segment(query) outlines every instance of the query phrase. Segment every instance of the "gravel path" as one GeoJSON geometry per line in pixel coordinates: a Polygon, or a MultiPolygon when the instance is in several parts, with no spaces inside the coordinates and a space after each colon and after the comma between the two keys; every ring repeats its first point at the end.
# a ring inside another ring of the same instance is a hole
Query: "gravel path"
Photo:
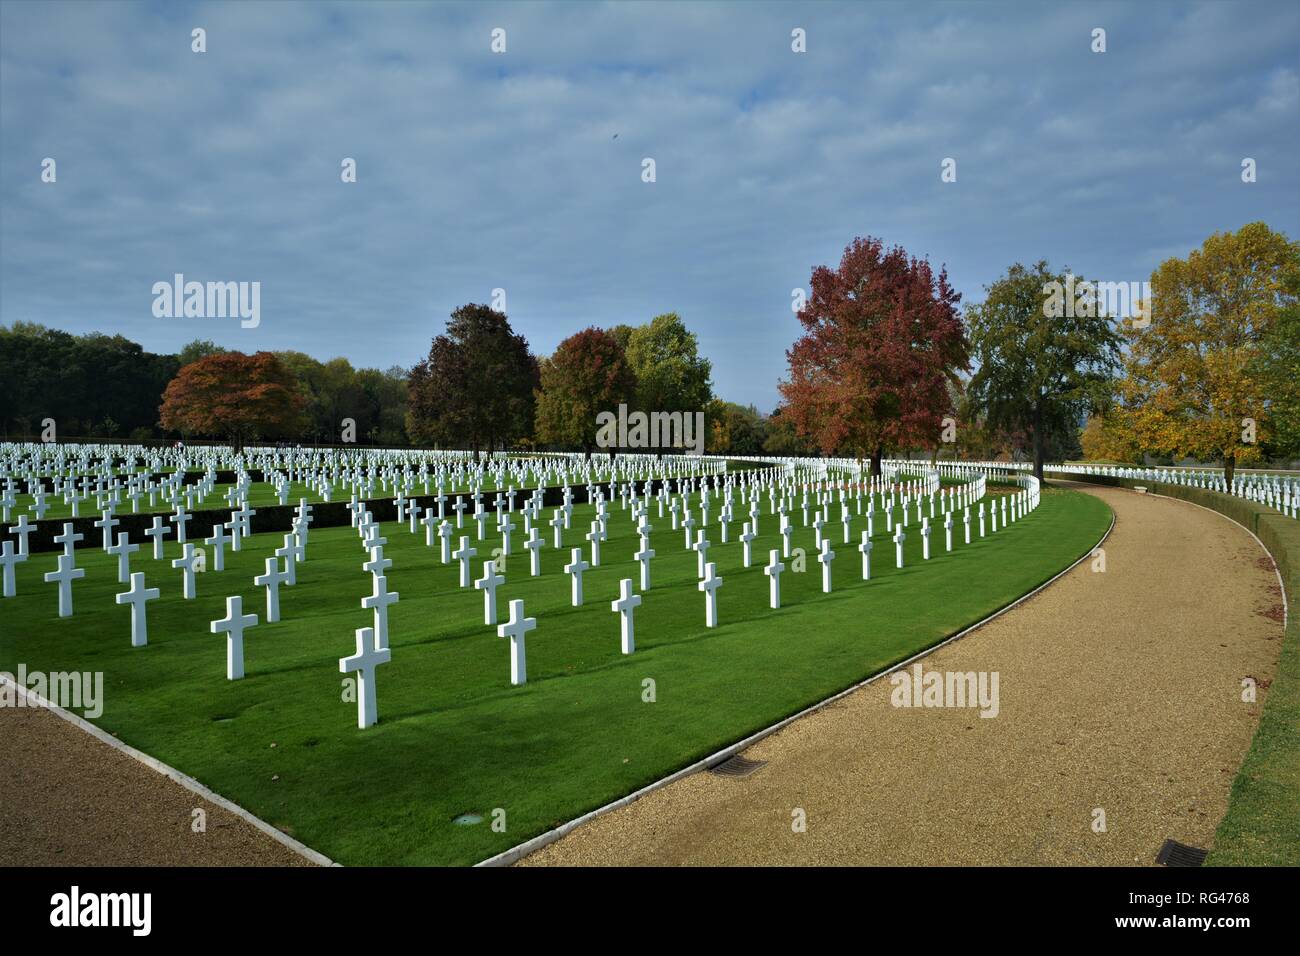
{"type": "Polygon", "coordinates": [[[1226,809],[1231,781],[1248,747],[1262,703],[1242,703],[1241,680],[1250,675],[1266,688],[1276,668],[1282,636],[1280,590],[1271,562],[1247,532],[1217,514],[1180,502],[1143,496],[1126,490],[1070,485],[1103,498],[1116,512],[1116,526],[1105,546],[1106,571],[1097,574],[1086,561],[1036,597],[989,625],[923,659],[924,671],[998,671],[1000,715],[984,720],[974,709],[907,709],[890,706],[891,684],[881,680],[759,742],[744,754],[770,763],[744,780],[697,773],[597,819],[525,859],[521,865],[832,864],[1151,864],[1166,837],[1207,848],[1226,809]],[[807,816],[805,832],[793,832],[796,810],[807,816]],[[1105,832],[1094,832],[1097,811],[1104,811],[1105,832]]]}
{"type": "Polygon", "coordinates": [[[242,819],[215,805],[45,709],[0,708],[3,770],[0,774],[0,866],[43,865],[92,866],[177,865],[230,866],[300,866],[312,864],[242,819]],[[206,812],[206,832],[193,831],[194,809],[206,812]]]}

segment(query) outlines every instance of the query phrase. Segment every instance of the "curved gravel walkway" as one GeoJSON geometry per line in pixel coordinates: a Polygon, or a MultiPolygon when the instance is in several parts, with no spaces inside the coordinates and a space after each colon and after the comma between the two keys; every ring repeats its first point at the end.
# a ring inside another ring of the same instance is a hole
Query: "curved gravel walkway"
{"type": "Polygon", "coordinates": [[[1106,571],[1097,574],[1088,560],[1017,609],[922,660],[924,671],[998,671],[1000,713],[987,720],[971,709],[893,708],[889,681],[879,681],[753,745],[744,756],[770,762],[747,779],[695,774],[592,821],[523,860],[520,865],[835,864],[1151,864],[1166,837],[1207,848],[1226,809],[1231,781],[1247,750],[1263,702],[1243,703],[1241,681],[1249,675],[1266,689],[1277,665],[1282,635],[1280,589],[1271,561],[1249,534],[1224,517],[1188,504],[1109,488],[1063,483],[1103,498],[1116,512],[1116,526],[1105,546],[1106,571]],[[806,816],[805,832],[793,832],[797,810],[806,816]]]}

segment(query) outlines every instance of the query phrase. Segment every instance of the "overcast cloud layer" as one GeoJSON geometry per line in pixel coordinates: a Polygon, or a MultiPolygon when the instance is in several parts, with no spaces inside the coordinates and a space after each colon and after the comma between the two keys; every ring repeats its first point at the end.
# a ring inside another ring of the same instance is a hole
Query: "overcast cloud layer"
{"type": "Polygon", "coordinates": [[[797,326],[789,303],[816,264],[833,264],[854,235],[876,235],[944,265],[968,302],[1012,263],[1045,257],[1095,279],[1142,281],[1163,258],[1185,254],[1211,233],[1259,219],[1300,238],[1300,7],[1294,3],[1130,4],[393,4],[10,2],[0,4],[0,323],[34,321],[69,330],[123,333],[153,351],[173,351],[198,336],[246,351],[289,348],[369,366],[413,365],[455,307],[505,288],[510,319],[540,354],[583,326],[641,322],[671,309],[698,333],[720,396],[771,410],[797,326]],[[241,330],[236,319],[155,319],[151,286],[180,272],[190,279],[261,281],[261,327],[241,330]],[[57,159],[58,183],[40,183],[42,158],[57,159]],[[191,53],[190,30],[206,28],[208,53],[191,53]],[[340,182],[342,158],[357,159],[358,183],[340,182]],[[1258,183],[1241,183],[1242,158],[1258,161],[1258,183]],[[958,182],[940,183],[943,158],[957,159],[958,182]],[[1089,51],[1093,28],[1107,29],[1107,53],[1089,51]],[[807,54],[790,51],[793,28],[807,30],[807,54]],[[506,29],[507,53],[489,51],[494,27],[506,29]],[[656,160],[657,183],[641,182],[642,158],[656,160]]]}

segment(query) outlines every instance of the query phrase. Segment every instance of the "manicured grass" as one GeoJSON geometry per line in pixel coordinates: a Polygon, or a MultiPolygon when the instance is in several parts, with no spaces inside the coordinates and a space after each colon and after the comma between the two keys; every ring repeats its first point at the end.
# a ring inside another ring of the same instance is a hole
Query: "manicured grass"
{"type": "MultiPolygon", "coordinates": [[[[767,551],[780,546],[777,518],[763,514],[751,569],[742,569],[738,521],[723,546],[713,509],[709,556],[726,582],[719,592],[720,628],[704,628],[704,597],[696,589],[696,555],[683,550],[684,537],[652,508],[652,585],[636,615],[637,653],[620,655],[618,617],[609,610],[622,577],[636,578],[636,537],[627,513],[614,501],[600,568],[586,573],[584,608],[569,607],[568,548],[584,543],[593,508],[578,507],[559,554],[546,527],[541,578],[530,578],[519,532],[498,599],[503,621],[509,599],[522,598],[540,626],[528,635],[528,685],[510,687],[508,643],[483,623],[483,594],[457,588],[455,569],[400,525],[386,524],[389,587],[403,596],[390,611],[393,662],[378,669],[379,725],[358,731],[355,704],[342,701],[337,659],[354,652],[354,629],[372,622],[358,601],[372,589],[357,535],[351,528],[313,530],[296,587],[281,589],[283,623],[252,628],[245,644],[247,679],[225,681],[225,639],[208,633],[208,622],[224,615],[224,597],[241,592],[246,609],[264,613],[263,592],[250,583],[280,536],[255,536],[221,573],[199,575],[197,600],[181,601],[179,572],[152,562],[143,549],[134,562],[165,595],[149,608],[150,645],[130,648],[128,608],[114,604],[116,561],[91,548],[77,554],[88,576],[74,585],[76,616],[56,618],[56,589],[39,578],[55,564],[55,554],[35,555],[18,570],[18,597],[0,603],[0,669],[104,671],[106,702],[99,724],[344,864],[466,864],[485,858],[665,775],[917,652],[1017,598],[1086,552],[1110,524],[1109,510],[1098,498],[1048,489],[1039,510],[995,535],[964,545],[957,521],[954,552],[946,555],[941,526],[931,539],[934,558],[922,563],[919,531],[913,519],[906,544],[907,567],[894,569],[893,545],[877,520],[872,582],[860,581],[860,556],[833,522],[835,591],[823,595],[810,530],[795,531],[794,546],[808,550],[807,571],[782,575],[783,609],[768,609],[767,551]],[[453,818],[468,811],[485,815],[478,826],[454,825],[453,818]],[[506,833],[489,828],[495,808],[505,809],[506,833]],[[655,703],[642,701],[646,680],[654,680],[655,703]]],[[[500,538],[488,538],[474,562],[474,578],[500,538]]],[[[855,516],[852,539],[858,541],[866,519],[855,516]]]]}

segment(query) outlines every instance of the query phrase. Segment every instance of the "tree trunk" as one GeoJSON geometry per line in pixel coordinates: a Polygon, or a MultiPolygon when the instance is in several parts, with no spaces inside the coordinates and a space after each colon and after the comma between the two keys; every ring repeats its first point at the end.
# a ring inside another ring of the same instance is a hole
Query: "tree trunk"
{"type": "Polygon", "coordinates": [[[871,455],[870,476],[874,478],[882,475],[883,471],[882,467],[883,449],[883,445],[877,445],[871,455]]]}
{"type": "Polygon", "coordinates": [[[1224,460],[1224,468],[1225,480],[1230,492],[1232,483],[1234,478],[1236,462],[1235,455],[1227,454],[1224,460]]]}
{"type": "Polygon", "coordinates": [[[1033,475],[1042,482],[1044,475],[1045,442],[1043,432],[1043,416],[1041,403],[1034,405],[1033,418],[1033,475]]]}

